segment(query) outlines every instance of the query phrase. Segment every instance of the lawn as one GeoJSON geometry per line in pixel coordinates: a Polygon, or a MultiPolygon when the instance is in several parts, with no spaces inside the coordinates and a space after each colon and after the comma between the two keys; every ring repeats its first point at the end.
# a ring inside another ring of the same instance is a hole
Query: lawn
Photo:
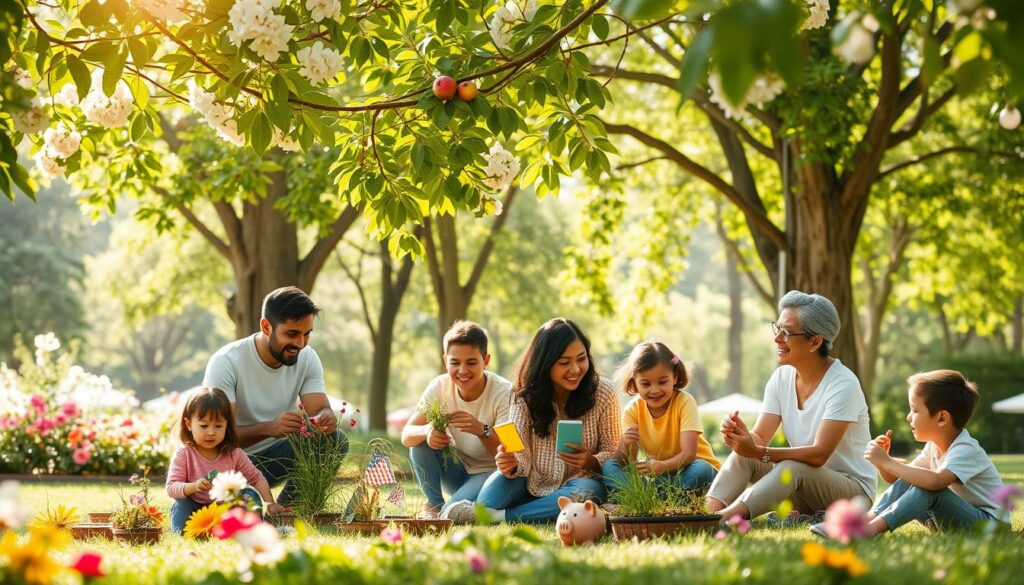
{"type": "MultiPolygon", "coordinates": [[[[461,530],[439,537],[407,538],[397,546],[385,545],[379,537],[352,537],[313,532],[302,538],[294,534],[285,538],[289,550],[315,551],[314,555],[292,555],[282,564],[289,570],[280,582],[452,583],[622,583],[680,581],[691,583],[756,582],[819,583],[840,575],[804,564],[800,550],[805,541],[819,542],[804,529],[775,529],[756,524],[747,535],[733,534],[720,541],[708,536],[690,536],[668,541],[640,543],[616,543],[608,536],[597,546],[586,548],[562,548],[551,525],[536,527],[539,545],[515,537],[515,526],[474,527],[460,544],[461,530]],[[479,574],[472,573],[464,549],[471,543],[486,556],[488,568],[479,574]]],[[[913,525],[881,538],[855,543],[852,548],[870,569],[856,582],[971,583],[1019,583],[1024,564],[1022,555],[1024,511],[1019,509],[1013,515],[1013,534],[988,537],[974,534],[932,535],[913,525]]],[[[158,545],[133,547],[101,539],[73,543],[55,555],[68,562],[82,550],[102,553],[109,583],[200,582],[221,583],[234,581],[242,556],[240,547],[232,541],[198,542],[167,534],[158,545]],[[229,576],[225,582],[216,572],[229,576]]],[[[108,510],[119,502],[118,487],[107,485],[24,484],[21,491],[22,502],[35,513],[57,503],[73,504],[83,511],[108,510]]],[[[994,458],[1006,482],[1024,485],[1024,456],[998,456],[994,458]]],[[[157,505],[169,506],[167,496],[158,490],[157,505]]],[[[407,485],[407,493],[416,493],[415,486],[407,485]]]]}

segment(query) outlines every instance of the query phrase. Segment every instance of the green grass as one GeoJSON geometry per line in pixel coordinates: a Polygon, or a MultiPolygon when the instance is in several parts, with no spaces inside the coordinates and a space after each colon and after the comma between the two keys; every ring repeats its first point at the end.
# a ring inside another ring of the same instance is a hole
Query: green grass
{"type": "MultiPolygon", "coordinates": [[[[532,584],[669,582],[716,583],[743,581],[773,583],[786,579],[788,585],[819,583],[828,579],[823,569],[808,567],[801,561],[800,546],[812,538],[805,529],[778,529],[756,526],[747,535],[732,535],[721,541],[707,536],[681,537],[673,540],[641,543],[613,541],[610,536],[594,547],[562,548],[552,526],[537,527],[542,545],[520,544],[510,536],[515,527],[503,526],[473,528],[490,558],[491,566],[482,576],[469,573],[464,554],[450,546],[450,535],[409,539],[395,551],[380,547],[379,538],[313,534],[302,543],[294,535],[286,538],[288,548],[323,549],[322,561],[303,573],[302,582],[447,583],[528,583],[532,584]]],[[[931,534],[916,526],[906,526],[895,533],[852,545],[871,570],[856,581],[871,583],[902,582],[931,583],[1018,583],[1023,570],[1024,510],[1018,509],[1013,516],[1014,534],[989,537],[970,534],[931,534]]],[[[157,546],[132,547],[102,539],[74,543],[56,555],[68,562],[78,551],[91,550],[103,554],[110,583],[141,584],[200,581],[217,570],[230,575],[243,557],[236,542],[196,542],[167,534],[157,546]]],[[[23,503],[35,513],[44,509],[47,502],[76,505],[81,511],[108,510],[120,502],[115,485],[24,484],[21,493],[23,503]]],[[[1008,483],[1024,484],[1024,456],[996,456],[994,460],[1008,483]]],[[[158,489],[155,502],[167,508],[170,500],[158,489]]],[[[409,496],[417,492],[414,486],[407,484],[409,496]]]]}

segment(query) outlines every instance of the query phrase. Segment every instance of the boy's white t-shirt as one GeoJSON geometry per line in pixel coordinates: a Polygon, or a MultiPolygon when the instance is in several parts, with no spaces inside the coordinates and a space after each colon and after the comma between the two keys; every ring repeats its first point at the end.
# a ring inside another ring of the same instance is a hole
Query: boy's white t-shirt
{"type": "Polygon", "coordinates": [[[868,500],[874,500],[877,477],[875,467],[862,456],[870,439],[869,412],[863,392],[855,374],[835,358],[817,388],[805,402],[802,410],[798,406],[795,384],[796,368],[786,365],[777,368],[766,384],[763,407],[764,412],[782,416],[782,429],[791,447],[812,446],[823,420],[846,421],[850,423],[833,453],[824,466],[849,476],[860,484],[868,500]]]}
{"type": "Polygon", "coordinates": [[[941,471],[947,469],[953,473],[959,481],[952,483],[949,487],[955,494],[973,506],[1004,522],[1010,522],[1010,517],[993,499],[994,492],[1003,485],[1001,478],[993,463],[976,439],[964,428],[943,455],[939,456],[938,450],[933,442],[927,442],[921,454],[913,462],[917,464],[923,463],[932,471],[941,471]]]}
{"type": "MultiPolygon", "coordinates": [[[[417,406],[417,411],[422,412],[428,400],[436,396],[446,397],[449,412],[459,410],[470,413],[483,423],[493,427],[508,420],[508,411],[511,394],[512,382],[492,372],[485,372],[486,382],[484,390],[478,398],[470,402],[462,399],[450,376],[446,374],[439,375],[430,382],[421,397],[417,406]]],[[[483,444],[480,437],[449,427],[448,431],[467,471],[472,474],[496,470],[494,457],[483,444]]]]}
{"type": "MultiPolygon", "coordinates": [[[[296,409],[299,395],[315,393],[325,393],[323,366],[316,352],[308,345],[299,352],[296,363],[291,366],[270,367],[258,355],[254,335],[226,344],[209,359],[202,384],[223,390],[231,402],[235,404],[235,425],[245,426],[274,420],[283,412],[296,409]]],[[[249,455],[257,454],[271,446],[278,438],[270,437],[242,449],[249,455]]]]}

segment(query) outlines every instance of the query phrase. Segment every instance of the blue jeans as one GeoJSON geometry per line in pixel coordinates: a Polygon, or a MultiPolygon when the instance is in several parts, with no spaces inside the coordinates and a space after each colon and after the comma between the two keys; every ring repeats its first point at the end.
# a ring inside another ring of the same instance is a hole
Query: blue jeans
{"type": "MultiPolygon", "coordinates": [[[[657,475],[655,481],[661,486],[674,486],[687,490],[699,490],[705,493],[717,474],[716,470],[707,461],[696,459],[680,470],[657,475]]],[[[605,486],[609,494],[614,492],[618,483],[625,481],[626,475],[624,464],[612,458],[605,462],[602,468],[605,486]]]]}
{"type": "MultiPolygon", "coordinates": [[[[183,531],[186,523],[195,512],[209,505],[197,502],[190,497],[174,499],[171,508],[170,517],[171,529],[174,533],[181,534],[183,531]]],[[[243,489],[242,495],[252,499],[256,511],[262,515],[263,501],[260,495],[253,487],[250,486],[243,489]]]]}
{"type": "Polygon", "coordinates": [[[871,511],[874,515],[884,519],[890,530],[894,530],[899,527],[914,520],[924,523],[931,519],[939,529],[971,529],[975,523],[992,518],[987,512],[975,507],[947,488],[936,491],[929,491],[912,485],[904,480],[900,479],[895,482],[878,498],[871,511]]]}
{"type": "MultiPolygon", "coordinates": [[[[277,502],[283,505],[288,505],[294,501],[296,489],[291,481],[286,481],[293,468],[295,454],[290,444],[286,438],[282,438],[273,443],[270,447],[249,457],[273,488],[284,481],[284,487],[277,497],[277,502]]],[[[334,434],[334,440],[344,456],[348,452],[349,446],[346,435],[337,429],[334,434]]]]}
{"type": "Polygon", "coordinates": [[[485,482],[477,500],[488,508],[505,511],[505,520],[532,523],[554,522],[560,513],[557,501],[560,496],[573,497],[589,493],[587,498],[598,504],[603,503],[606,493],[605,487],[602,481],[588,478],[578,478],[570,480],[548,495],[537,497],[530,494],[527,488],[527,478],[523,477],[508,479],[496,470],[485,482]]]}
{"type": "Polygon", "coordinates": [[[467,500],[475,502],[484,483],[493,472],[489,471],[469,474],[462,462],[443,461],[443,451],[433,449],[424,443],[410,448],[410,460],[418,485],[426,497],[428,505],[434,508],[440,508],[444,503],[442,489],[451,495],[451,501],[467,500]]]}

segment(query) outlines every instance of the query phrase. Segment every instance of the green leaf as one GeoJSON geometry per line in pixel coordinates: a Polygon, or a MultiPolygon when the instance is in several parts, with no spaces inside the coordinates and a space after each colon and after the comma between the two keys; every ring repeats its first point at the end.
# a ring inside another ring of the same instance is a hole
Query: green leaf
{"type": "Polygon", "coordinates": [[[533,527],[528,525],[519,525],[512,531],[512,535],[517,538],[531,544],[538,545],[544,544],[544,541],[533,527]]]}
{"type": "Polygon", "coordinates": [[[109,97],[113,94],[122,76],[128,54],[124,51],[118,51],[113,59],[105,65],[102,80],[102,87],[105,95],[109,97]]]}
{"type": "Polygon", "coordinates": [[[94,27],[104,25],[109,19],[110,15],[105,6],[96,0],[92,0],[82,8],[79,14],[79,19],[84,25],[94,27]]]}
{"type": "Polygon", "coordinates": [[[259,113],[254,119],[250,134],[250,142],[253,149],[259,154],[263,154],[269,146],[273,135],[270,121],[265,114],[259,113]]]}
{"type": "Polygon", "coordinates": [[[661,17],[669,14],[675,5],[675,0],[617,0],[611,3],[615,12],[627,19],[634,20],[652,19],[661,17]]]}
{"type": "Polygon", "coordinates": [[[104,40],[96,42],[89,46],[79,55],[83,61],[104,64],[117,53],[118,48],[113,42],[104,40]]]}
{"type": "Polygon", "coordinates": [[[129,134],[132,141],[137,143],[145,134],[148,129],[146,122],[146,116],[141,114],[136,114],[131,124],[129,134]]]}
{"type": "Polygon", "coordinates": [[[955,73],[955,81],[960,94],[965,95],[969,94],[979,89],[984,86],[990,75],[993,67],[992,62],[979,58],[960,64],[955,73]]]}
{"type": "Polygon", "coordinates": [[[924,38],[923,57],[923,63],[921,73],[922,82],[925,87],[930,86],[937,78],[941,71],[942,67],[940,49],[939,45],[935,37],[929,35],[924,38]]]}
{"type": "Polygon", "coordinates": [[[76,86],[78,97],[80,101],[84,99],[90,90],[91,84],[91,76],[87,67],[78,57],[68,52],[65,60],[68,66],[69,71],[76,86]]]}
{"type": "Polygon", "coordinates": [[[596,37],[602,41],[606,39],[609,33],[609,25],[606,17],[599,15],[595,15],[591,24],[592,29],[596,37]]]}
{"type": "Polygon", "coordinates": [[[137,66],[141,67],[147,64],[152,55],[147,45],[136,38],[130,38],[127,43],[129,51],[132,57],[133,63],[137,66]]]}
{"type": "Polygon", "coordinates": [[[149,90],[147,84],[141,77],[133,76],[127,82],[136,104],[139,109],[144,109],[147,107],[150,96],[149,90]]]}

